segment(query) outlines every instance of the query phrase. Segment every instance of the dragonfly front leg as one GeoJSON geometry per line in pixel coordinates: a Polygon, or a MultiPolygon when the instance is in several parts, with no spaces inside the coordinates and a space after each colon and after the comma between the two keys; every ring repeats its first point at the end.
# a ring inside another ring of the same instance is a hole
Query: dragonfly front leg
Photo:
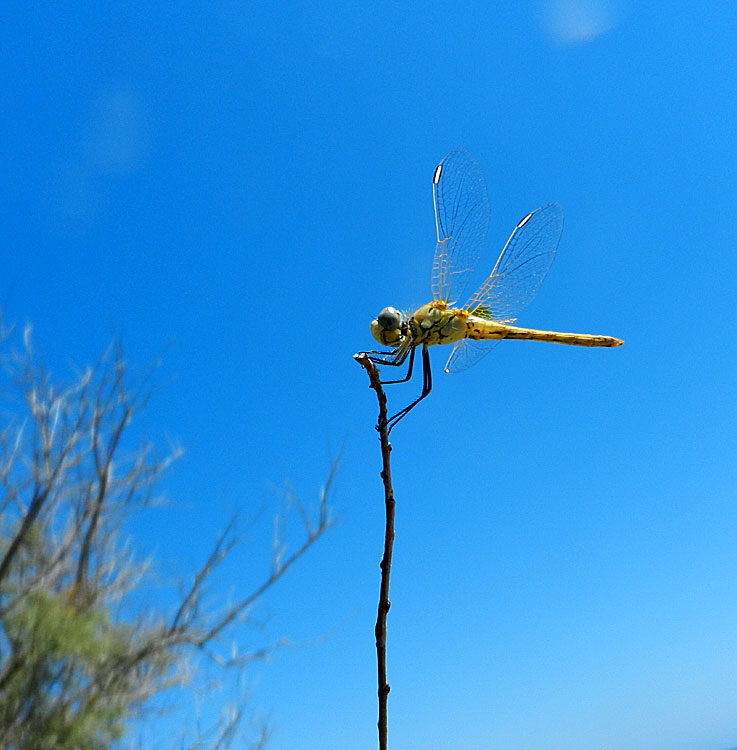
{"type": "Polygon", "coordinates": [[[402,379],[386,381],[380,381],[381,385],[406,382],[411,378],[413,370],[413,363],[416,346],[408,346],[389,351],[369,351],[361,353],[367,355],[370,361],[377,365],[381,366],[386,365],[398,367],[403,365],[409,354],[410,358],[407,375],[402,379]]]}
{"type": "MultiPolygon", "coordinates": [[[[388,435],[399,421],[405,416],[422,400],[431,392],[432,384],[432,377],[430,364],[429,353],[427,345],[423,345],[422,353],[423,363],[423,387],[421,395],[414,401],[387,420],[388,435]]],[[[414,356],[414,347],[412,354],[414,356]]],[[[405,382],[403,381],[394,381],[397,382],[405,382]]]]}
{"type": "MultiPolygon", "coordinates": [[[[408,370],[406,376],[402,379],[386,381],[380,381],[382,385],[389,384],[393,384],[406,382],[410,380],[412,376],[414,359],[416,347],[412,346],[410,352],[408,370]]],[[[401,366],[406,358],[406,352],[403,356],[399,357],[393,362],[386,362],[386,364],[390,364],[394,366],[401,366]]]]}

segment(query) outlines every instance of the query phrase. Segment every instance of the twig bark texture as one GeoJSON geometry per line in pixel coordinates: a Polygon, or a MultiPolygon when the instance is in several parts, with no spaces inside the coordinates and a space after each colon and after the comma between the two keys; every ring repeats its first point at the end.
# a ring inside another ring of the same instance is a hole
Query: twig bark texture
{"type": "Polygon", "coordinates": [[[386,655],[387,614],[390,608],[389,590],[394,534],[395,503],[391,477],[390,455],[392,449],[388,437],[386,396],[381,386],[379,372],[367,355],[356,355],[357,362],[364,367],[369,377],[371,388],[376,392],[379,405],[379,414],[376,428],[379,434],[382,458],[382,470],[381,475],[384,486],[386,520],[383,556],[380,564],[381,572],[380,594],[375,632],[378,669],[378,729],[380,750],[387,750],[387,701],[390,688],[387,680],[386,655]]]}

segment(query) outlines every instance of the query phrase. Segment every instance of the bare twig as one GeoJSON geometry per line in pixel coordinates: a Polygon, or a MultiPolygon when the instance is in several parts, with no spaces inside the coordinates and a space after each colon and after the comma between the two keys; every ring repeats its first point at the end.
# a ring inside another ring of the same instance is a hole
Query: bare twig
{"type": "Polygon", "coordinates": [[[317,539],[330,527],[331,523],[327,508],[327,496],[336,473],[339,459],[335,459],[332,465],[326,483],[320,494],[320,507],[317,525],[310,522],[307,516],[303,514],[304,522],[304,541],[292,554],[285,558],[280,555],[278,562],[272,568],[270,575],[254,590],[245,598],[233,606],[210,628],[205,633],[204,640],[209,642],[276,583],[297,560],[302,557],[317,539]]]}
{"type": "Polygon", "coordinates": [[[375,632],[378,670],[378,701],[379,705],[378,728],[380,750],[387,750],[387,702],[390,686],[387,681],[386,658],[386,649],[387,615],[391,605],[389,597],[389,588],[394,537],[395,500],[391,477],[390,455],[392,448],[388,438],[386,396],[381,385],[379,372],[368,356],[359,354],[355,356],[356,361],[365,369],[369,377],[371,388],[376,392],[379,405],[379,414],[376,428],[379,434],[382,458],[382,468],[381,477],[384,485],[386,520],[383,556],[380,564],[381,572],[380,594],[375,632]]]}

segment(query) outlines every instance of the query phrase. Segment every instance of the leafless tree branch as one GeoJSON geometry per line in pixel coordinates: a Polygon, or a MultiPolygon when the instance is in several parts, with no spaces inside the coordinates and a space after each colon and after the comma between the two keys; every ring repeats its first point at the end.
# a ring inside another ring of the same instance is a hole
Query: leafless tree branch
{"type": "Polygon", "coordinates": [[[380,565],[381,571],[380,593],[375,634],[377,654],[379,715],[377,724],[378,728],[380,750],[386,750],[388,729],[387,704],[390,686],[387,680],[386,655],[387,617],[391,604],[389,597],[389,589],[394,538],[395,534],[394,529],[395,502],[391,476],[390,456],[392,448],[388,438],[387,400],[381,385],[379,371],[367,355],[360,354],[355,356],[356,361],[367,371],[371,387],[376,393],[379,406],[379,414],[376,428],[379,434],[382,459],[382,468],[381,477],[384,485],[385,507],[385,533],[383,555],[380,565]]]}
{"type": "MultiPolygon", "coordinates": [[[[78,373],[72,383],[60,389],[33,353],[31,329],[25,328],[22,351],[0,358],[0,365],[22,395],[26,414],[19,415],[20,401],[0,410],[0,445],[0,746],[13,748],[83,746],[74,735],[94,717],[111,741],[122,731],[125,720],[144,712],[151,698],[193,680],[193,658],[200,653],[222,668],[236,668],[267,655],[284,642],[278,641],[244,650],[233,643],[228,656],[222,656],[222,641],[229,626],[247,616],[249,610],[331,526],[327,497],[338,465],[334,462],[314,514],[294,497],[294,510],[302,522],[302,538],[291,551],[280,542],[262,582],[232,605],[216,606],[203,603],[205,587],[236,545],[235,516],[217,538],[207,558],[168,615],[165,611],[123,619],[118,606],[143,582],[151,561],[138,559],[120,531],[130,514],[155,503],[154,487],[181,451],[158,457],[148,445],[128,453],[128,427],[148,397],[144,389],[131,389],[121,350],[113,347],[91,368],[78,373]]],[[[241,705],[228,713],[207,746],[225,749],[233,744],[244,710],[241,705]]],[[[266,735],[261,732],[255,746],[261,747],[266,735]]]]}

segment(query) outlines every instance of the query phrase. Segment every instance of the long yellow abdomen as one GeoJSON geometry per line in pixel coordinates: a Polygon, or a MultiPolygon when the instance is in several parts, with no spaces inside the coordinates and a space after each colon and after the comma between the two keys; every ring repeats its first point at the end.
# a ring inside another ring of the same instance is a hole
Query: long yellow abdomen
{"type": "Polygon", "coordinates": [[[570,345],[596,347],[616,347],[624,344],[622,340],[609,336],[560,332],[540,330],[507,325],[471,316],[467,322],[467,337],[475,340],[494,339],[522,339],[549,342],[570,345]]]}

